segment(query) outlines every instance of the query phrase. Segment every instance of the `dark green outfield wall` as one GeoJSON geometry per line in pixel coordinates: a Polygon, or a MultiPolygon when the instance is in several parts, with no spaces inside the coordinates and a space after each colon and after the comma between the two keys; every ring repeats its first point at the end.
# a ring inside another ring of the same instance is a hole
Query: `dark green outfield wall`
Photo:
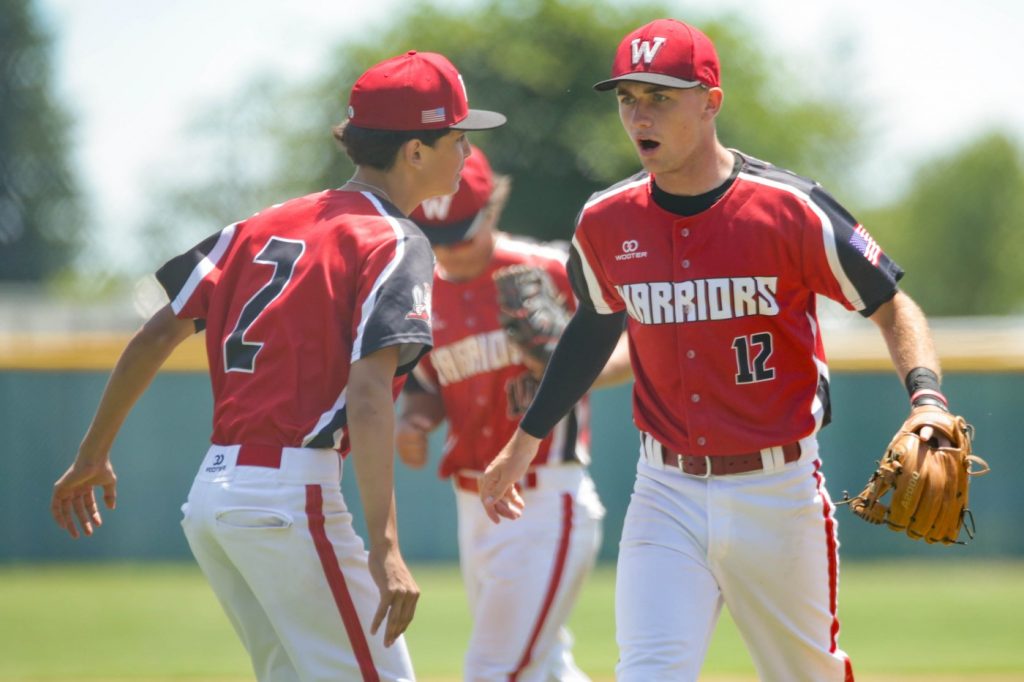
{"type": "MultiPolygon", "coordinates": [[[[71,460],[106,381],[107,372],[40,372],[0,371],[0,450],[0,561],[115,559],[170,559],[190,556],[179,527],[180,508],[207,442],[212,399],[205,373],[167,373],[159,376],[128,419],[112,455],[119,478],[119,509],[104,514],[105,526],[91,539],[74,541],[57,531],[48,514],[51,485],[71,460]]],[[[843,557],[949,554],[977,557],[1024,555],[1024,497],[1020,492],[1024,474],[1024,455],[1019,438],[1011,438],[1024,418],[1024,373],[956,373],[947,375],[944,386],[956,411],[964,413],[977,429],[976,451],[988,460],[995,472],[974,482],[972,501],[979,535],[968,547],[934,547],[867,525],[842,508],[838,511],[843,557]]],[[[820,434],[825,474],[834,499],[840,498],[843,490],[858,490],[907,412],[905,393],[892,373],[833,373],[833,423],[820,434]]],[[[636,435],[630,418],[630,387],[620,387],[593,395],[594,478],[608,511],[602,557],[613,558],[635,471],[636,435]]],[[[412,472],[399,466],[397,479],[401,542],[409,560],[452,560],[456,557],[455,516],[451,490],[432,473],[441,435],[435,435],[431,471],[412,472]]],[[[358,511],[353,475],[347,474],[343,486],[351,506],[358,511]]]]}

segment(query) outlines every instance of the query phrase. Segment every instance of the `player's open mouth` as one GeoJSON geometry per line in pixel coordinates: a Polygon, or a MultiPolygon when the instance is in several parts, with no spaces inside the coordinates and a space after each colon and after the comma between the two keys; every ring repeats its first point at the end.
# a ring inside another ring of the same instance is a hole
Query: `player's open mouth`
{"type": "Polygon", "coordinates": [[[641,150],[645,151],[649,151],[657,148],[661,144],[658,142],[653,140],[647,139],[638,139],[637,144],[641,150]]]}

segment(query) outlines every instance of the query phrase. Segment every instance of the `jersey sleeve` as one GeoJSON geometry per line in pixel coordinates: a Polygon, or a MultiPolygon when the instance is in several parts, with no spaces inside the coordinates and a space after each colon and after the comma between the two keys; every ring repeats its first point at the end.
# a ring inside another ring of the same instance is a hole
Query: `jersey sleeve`
{"type": "Polygon", "coordinates": [[[187,251],[171,259],[158,269],[155,276],[168,295],[172,310],[177,317],[196,320],[197,328],[201,328],[206,317],[211,293],[217,281],[228,250],[239,228],[240,222],[226,227],[207,238],[187,251]]]}
{"type": "Polygon", "coordinates": [[[577,227],[570,246],[567,268],[567,274],[580,307],[584,307],[596,313],[605,315],[619,312],[625,309],[624,303],[616,290],[608,284],[595,250],[585,231],[581,222],[577,227]]]}
{"type": "Polygon", "coordinates": [[[898,289],[897,283],[905,273],[900,266],[888,257],[863,226],[827,192],[818,185],[811,190],[812,209],[820,221],[821,230],[807,230],[804,251],[809,257],[805,258],[805,278],[809,288],[836,301],[866,317],[874,313],[880,305],[892,299],[898,289]]]}
{"type": "Polygon", "coordinates": [[[415,227],[409,227],[394,219],[389,219],[395,238],[385,240],[367,255],[357,285],[359,314],[354,317],[352,362],[383,348],[395,345],[400,346],[398,374],[408,373],[420,358],[432,346],[431,322],[431,285],[433,277],[434,256],[428,242],[415,227]]]}

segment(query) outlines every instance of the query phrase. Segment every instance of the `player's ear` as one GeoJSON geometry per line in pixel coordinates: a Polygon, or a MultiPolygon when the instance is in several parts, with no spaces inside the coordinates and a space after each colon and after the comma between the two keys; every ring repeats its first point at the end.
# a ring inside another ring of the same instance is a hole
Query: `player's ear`
{"type": "Polygon", "coordinates": [[[705,114],[710,118],[716,117],[721,111],[724,99],[724,91],[718,87],[713,87],[708,89],[707,96],[705,103],[705,114]]]}
{"type": "Polygon", "coordinates": [[[403,144],[398,151],[398,160],[402,161],[414,167],[418,168],[422,166],[424,156],[423,151],[424,144],[420,139],[412,138],[403,144]]]}

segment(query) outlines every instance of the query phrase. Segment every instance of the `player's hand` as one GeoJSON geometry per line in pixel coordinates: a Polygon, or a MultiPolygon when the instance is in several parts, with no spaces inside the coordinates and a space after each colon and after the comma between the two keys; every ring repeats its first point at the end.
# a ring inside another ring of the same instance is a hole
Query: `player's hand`
{"type": "Polygon", "coordinates": [[[384,645],[389,648],[407,628],[413,618],[420,590],[395,545],[386,549],[371,548],[369,554],[369,570],[380,592],[380,603],[370,627],[370,633],[374,636],[387,617],[384,635],[384,645]]]}
{"type": "Polygon", "coordinates": [[[422,468],[428,460],[428,434],[434,425],[430,419],[424,416],[414,414],[400,418],[396,426],[396,433],[395,442],[397,451],[402,462],[411,468],[422,468]]]}
{"type": "Polygon", "coordinates": [[[51,513],[57,525],[64,529],[74,538],[80,537],[75,522],[76,517],[85,536],[92,536],[95,527],[102,525],[102,519],[98,508],[93,486],[102,486],[104,503],[108,509],[114,509],[116,505],[116,476],[108,458],[102,458],[94,461],[78,458],[54,485],[51,501],[51,513]]]}
{"type": "MultiPolygon", "coordinates": [[[[953,444],[942,432],[936,433],[933,427],[929,425],[924,425],[918,434],[923,442],[927,442],[934,439],[935,443],[931,444],[936,448],[949,447],[953,444]]],[[[926,405],[913,408],[912,414],[919,411],[933,410],[938,408],[931,406],[926,405]]]]}
{"type": "Polygon", "coordinates": [[[541,440],[529,435],[518,428],[512,438],[488,466],[480,480],[479,489],[482,504],[490,520],[495,523],[499,523],[502,517],[512,520],[518,519],[521,515],[525,504],[515,484],[523,478],[538,449],[541,440]]]}

